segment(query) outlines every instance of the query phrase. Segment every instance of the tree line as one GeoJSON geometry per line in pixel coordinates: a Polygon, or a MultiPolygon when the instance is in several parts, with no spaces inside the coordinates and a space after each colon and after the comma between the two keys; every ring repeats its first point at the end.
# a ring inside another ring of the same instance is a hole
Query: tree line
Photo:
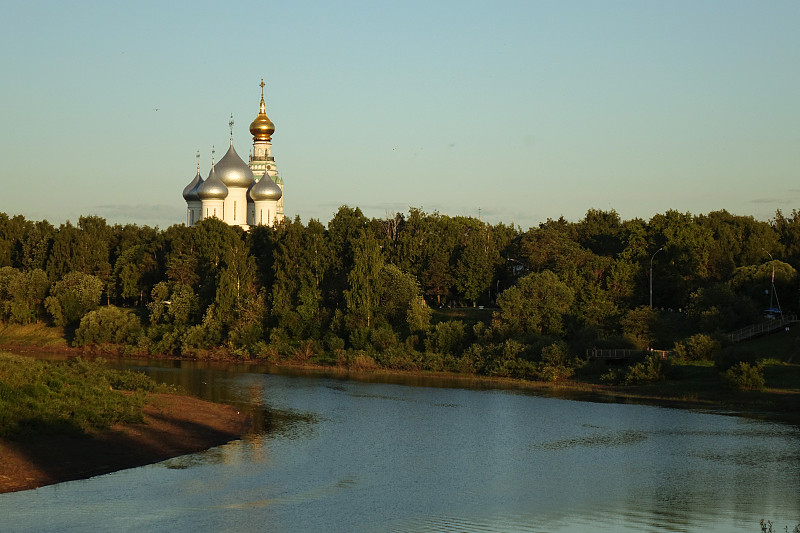
{"type": "Polygon", "coordinates": [[[670,211],[644,219],[622,220],[615,211],[589,210],[581,221],[549,220],[525,231],[511,225],[491,224],[469,217],[453,217],[414,209],[382,219],[364,217],[360,209],[342,206],[329,222],[285,220],[276,227],[255,227],[246,232],[211,218],[191,227],[176,225],[163,230],[134,225],[109,225],[102,217],[86,216],[59,226],[0,213],[0,319],[17,324],[44,321],[65,328],[74,345],[116,344],[129,352],[201,357],[220,352],[237,357],[320,362],[358,368],[430,369],[543,379],[563,379],[579,368],[588,347],[675,349],[686,357],[704,357],[724,346],[724,333],[761,320],[765,309],[778,306],[787,314],[799,306],[797,269],[800,265],[800,212],[778,213],[768,222],[719,210],[702,216],[670,211]]]}

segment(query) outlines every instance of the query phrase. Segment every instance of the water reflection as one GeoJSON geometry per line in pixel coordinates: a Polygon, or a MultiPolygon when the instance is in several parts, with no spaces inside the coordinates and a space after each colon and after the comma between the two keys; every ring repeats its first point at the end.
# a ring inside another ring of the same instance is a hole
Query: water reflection
{"type": "Polygon", "coordinates": [[[103,530],[149,531],[536,531],[540,532],[653,531],[754,532],[761,517],[794,527],[800,489],[799,431],[792,426],[655,407],[577,402],[481,388],[416,387],[348,381],[337,375],[299,376],[246,365],[177,364],[162,362],[132,362],[160,381],[180,386],[204,398],[227,401],[252,412],[256,431],[241,441],[156,465],[23,493],[0,496],[0,531],[83,531],[97,528],[96,517],[103,517],[103,530]]]}

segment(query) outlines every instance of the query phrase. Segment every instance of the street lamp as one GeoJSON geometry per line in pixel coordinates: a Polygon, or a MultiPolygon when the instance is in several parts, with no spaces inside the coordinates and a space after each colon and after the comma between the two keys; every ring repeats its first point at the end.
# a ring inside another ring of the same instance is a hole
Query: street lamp
{"type": "MultiPolygon", "coordinates": [[[[765,247],[761,249],[768,254],[771,260],[772,272],[771,276],[770,305],[769,312],[772,313],[774,306],[773,302],[777,299],[777,294],[775,294],[775,287],[774,283],[775,275],[775,268],[774,259],[772,255],[765,247]]],[[[777,303],[779,312],[782,319],[783,318],[782,311],[779,301],[777,303]]]]}
{"type": "Polygon", "coordinates": [[[661,247],[651,256],[650,265],[650,288],[649,292],[650,300],[650,307],[652,310],[653,304],[653,261],[655,257],[659,252],[663,250],[663,247],[661,247]]]}

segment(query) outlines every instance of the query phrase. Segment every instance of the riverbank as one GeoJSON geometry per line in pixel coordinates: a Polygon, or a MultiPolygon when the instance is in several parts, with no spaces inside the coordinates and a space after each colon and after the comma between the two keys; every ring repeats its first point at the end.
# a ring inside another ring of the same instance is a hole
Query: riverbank
{"type": "Polygon", "coordinates": [[[117,425],[108,430],[92,431],[84,435],[52,435],[34,440],[0,439],[0,449],[3,459],[0,463],[0,493],[32,489],[55,483],[86,478],[115,471],[149,464],[186,454],[201,451],[239,438],[246,433],[249,426],[248,417],[231,406],[211,403],[191,397],[169,394],[153,394],[148,396],[144,412],[144,423],[117,425]]]}
{"type": "MultiPolygon", "coordinates": [[[[679,370],[680,378],[637,385],[610,385],[574,378],[553,382],[534,381],[513,378],[421,370],[401,370],[378,367],[366,369],[323,364],[309,360],[269,361],[258,359],[243,359],[222,350],[201,358],[180,358],[178,359],[249,365],[267,365],[279,372],[298,373],[370,381],[381,381],[389,383],[426,385],[442,380],[472,388],[496,388],[522,390],[544,395],[582,401],[634,403],[689,409],[698,409],[769,418],[800,424],[800,365],[787,363],[766,367],[767,387],[763,390],[738,391],[723,388],[713,366],[693,363],[681,365],[679,370]]],[[[71,347],[60,343],[39,343],[31,345],[17,337],[0,344],[0,349],[19,354],[36,355],[47,354],[92,357],[124,357],[120,346],[71,347]]],[[[149,359],[174,360],[173,356],[141,355],[124,355],[133,359],[149,359]]]]}
{"type": "Polygon", "coordinates": [[[139,373],[109,369],[104,363],[73,359],[56,363],[0,352],[0,493],[30,489],[53,483],[81,478],[160,461],[169,458],[206,449],[240,437],[247,432],[251,421],[233,406],[212,403],[192,397],[176,394],[174,388],[164,386],[139,373]]]}

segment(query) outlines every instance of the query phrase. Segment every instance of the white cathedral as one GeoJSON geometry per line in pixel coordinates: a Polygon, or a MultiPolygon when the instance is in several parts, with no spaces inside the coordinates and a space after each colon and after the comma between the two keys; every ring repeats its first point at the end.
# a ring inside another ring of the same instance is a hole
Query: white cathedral
{"type": "Polygon", "coordinates": [[[263,93],[264,83],[262,78],[260,111],[250,126],[250,131],[253,136],[253,151],[248,165],[237,154],[233,145],[233,120],[231,116],[231,144],[226,154],[215,165],[212,157],[211,171],[204,181],[200,175],[199,154],[196,177],[183,189],[183,196],[187,203],[187,225],[192,226],[204,218],[215,217],[230,225],[238,225],[245,229],[255,225],[273,225],[284,219],[283,204],[283,181],[278,173],[271,152],[271,137],[275,130],[274,123],[267,117],[263,93]]]}

